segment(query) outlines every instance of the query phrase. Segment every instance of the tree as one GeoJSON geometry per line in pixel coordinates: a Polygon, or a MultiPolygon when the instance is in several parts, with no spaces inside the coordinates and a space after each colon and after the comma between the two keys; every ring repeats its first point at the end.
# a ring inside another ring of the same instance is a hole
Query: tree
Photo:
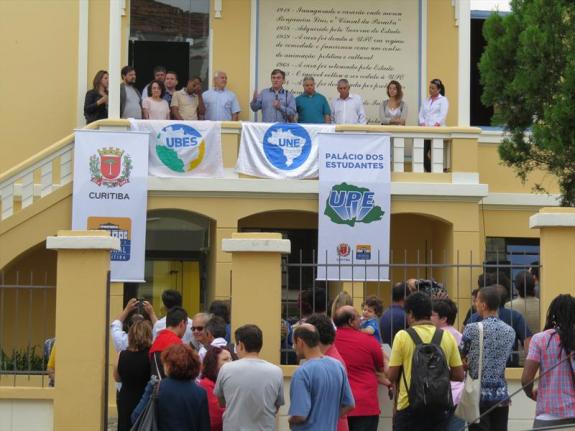
{"type": "MultiPolygon", "coordinates": [[[[505,164],[514,168],[523,182],[533,169],[541,169],[554,175],[558,181],[561,193],[561,206],[575,206],[575,2],[571,0],[512,0],[511,5],[512,12],[504,17],[494,13],[485,21],[484,34],[487,44],[479,65],[483,88],[482,101],[486,106],[494,106],[495,112],[492,120],[494,124],[504,124],[507,133],[498,151],[505,164]]],[[[535,184],[538,190],[543,191],[542,184],[535,184]]]]}

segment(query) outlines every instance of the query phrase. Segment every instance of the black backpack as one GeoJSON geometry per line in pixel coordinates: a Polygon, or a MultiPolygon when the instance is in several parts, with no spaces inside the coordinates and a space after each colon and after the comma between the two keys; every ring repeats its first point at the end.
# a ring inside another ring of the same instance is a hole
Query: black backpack
{"type": "Polygon", "coordinates": [[[450,381],[450,371],[443,351],[440,346],[441,341],[443,334],[443,330],[436,329],[430,344],[423,343],[417,332],[412,328],[408,328],[406,331],[410,336],[415,344],[415,348],[412,360],[411,375],[411,384],[408,388],[404,373],[403,377],[405,386],[408,391],[408,395],[409,405],[414,412],[445,411],[453,408],[453,404],[450,381]]]}

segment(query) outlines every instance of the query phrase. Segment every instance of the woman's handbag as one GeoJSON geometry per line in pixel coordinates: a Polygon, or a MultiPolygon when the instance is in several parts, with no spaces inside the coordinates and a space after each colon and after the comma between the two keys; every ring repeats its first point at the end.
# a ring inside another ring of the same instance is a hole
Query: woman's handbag
{"type": "Polygon", "coordinates": [[[156,401],[162,376],[159,373],[159,369],[156,357],[154,355],[154,360],[158,374],[160,380],[154,382],[154,386],[148,402],[144,409],[130,430],[131,431],[159,431],[158,422],[156,401]]]}
{"type": "Polygon", "coordinates": [[[146,406],[130,430],[131,431],[158,431],[156,402],[158,389],[159,389],[160,382],[156,381],[152,393],[148,402],[146,406]]]}
{"type": "Polygon", "coordinates": [[[470,424],[477,420],[480,416],[480,406],[481,384],[483,353],[483,325],[480,321],[478,324],[479,334],[479,345],[480,349],[479,354],[478,379],[473,379],[468,372],[464,382],[464,386],[461,399],[455,411],[455,415],[464,420],[470,424]]]}

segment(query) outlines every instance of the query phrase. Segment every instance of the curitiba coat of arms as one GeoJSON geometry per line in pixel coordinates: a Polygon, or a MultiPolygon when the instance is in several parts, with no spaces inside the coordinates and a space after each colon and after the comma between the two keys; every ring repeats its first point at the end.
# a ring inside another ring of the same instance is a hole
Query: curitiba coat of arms
{"type": "Polygon", "coordinates": [[[99,186],[104,186],[109,188],[120,187],[129,182],[130,173],[133,167],[131,157],[123,149],[108,147],[110,148],[102,148],[97,150],[97,154],[92,155],[89,160],[89,164],[91,175],[91,181],[95,183],[99,186]]]}

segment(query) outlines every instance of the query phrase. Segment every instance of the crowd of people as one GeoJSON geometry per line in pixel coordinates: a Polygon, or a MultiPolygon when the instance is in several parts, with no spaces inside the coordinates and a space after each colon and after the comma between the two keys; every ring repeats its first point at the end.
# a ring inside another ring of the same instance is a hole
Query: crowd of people
{"type": "MultiPolygon", "coordinates": [[[[140,92],[136,86],[136,70],[129,65],[121,69],[120,108],[120,118],[160,120],[191,120],[238,121],[241,109],[237,96],[227,88],[227,74],[222,71],[214,72],[213,87],[206,91],[202,91],[202,81],[200,77],[192,77],[180,88],[177,73],[157,65],[153,71],[153,79],[140,92]]],[[[275,68],[271,73],[271,86],[261,91],[255,90],[249,108],[254,112],[261,111],[261,121],[266,122],[296,122],[306,124],[332,123],[337,124],[368,124],[362,96],[350,92],[350,82],[344,78],[338,80],[336,89],[338,94],[329,102],[325,96],[316,91],[314,76],[305,76],[302,81],[302,93],[296,97],[284,87],[286,72],[275,68]]],[[[421,106],[418,118],[418,126],[445,126],[449,106],[443,83],[438,78],[429,82],[429,96],[421,106]]],[[[403,93],[402,85],[395,79],[387,84],[387,98],[382,101],[379,110],[379,123],[386,125],[406,125],[408,109],[403,93]]],[[[85,98],[84,113],[87,123],[108,117],[108,73],[101,69],[94,77],[93,88],[88,91],[85,98]]]]}
{"type": "MultiPolygon", "coordinates": [[[[380,420],[379,388],[383,384],[393,406],[393,431],[462,430],[467,424],[472,431],[506,431],[511,400],[505,375],[505,368],[513,362],[517,343],[522,344],[526,351],[522,381],[525,393],[537,403],[534,427],[575,424],[575,298],[567,294],[557,296],[550,305],[543,331],[536,325],[533,336],[524,320],[525,333],[520,336],[507,311],[515,311],[504,286],[494,283],[490,273],[479,276],[474,308],[461,333],[455,326],[458,308],[442,286],[432,281],[411,279],[392,286],[392,302],[384,312],[382,300],[374,296],[366,297],[360,312],[354,308],[352,298],[343,291],[333,300],[330,315],[326,311],[327,299],[314,297],[314,307],[301,306],[303,317],[294,325],[282,326],[282,339],[288,338],[299,365],[290,380],[288,422],[293,430],[376,431],[380,420]],[[460,417],[458,407],[465,395],[464,373],[480,384],[477,422],[467,423],[460,417]]],[[[151,303],[133,298],[110,326],[114,346],[119,354],[113,373],[118,385],[118,430],[129,430],[143,414],[151,398],[155,397],[159,430],[275,430],[278,410],[284,403],[284,378],[281,368],[262,359],[263,335],[260,327],[250,324],[236,328],[232,339],[229,308],[227,302],[215,301],[208,309],[189,318],[182,306],[182,297],[177,291],[167,290],[161,295],[166,316],[158,320],[151,303]]],[[[515,288],[526,291],[517,299],[525,299],[533,291],[533,274],[520,272],[515,278],[515,288]]]]}

